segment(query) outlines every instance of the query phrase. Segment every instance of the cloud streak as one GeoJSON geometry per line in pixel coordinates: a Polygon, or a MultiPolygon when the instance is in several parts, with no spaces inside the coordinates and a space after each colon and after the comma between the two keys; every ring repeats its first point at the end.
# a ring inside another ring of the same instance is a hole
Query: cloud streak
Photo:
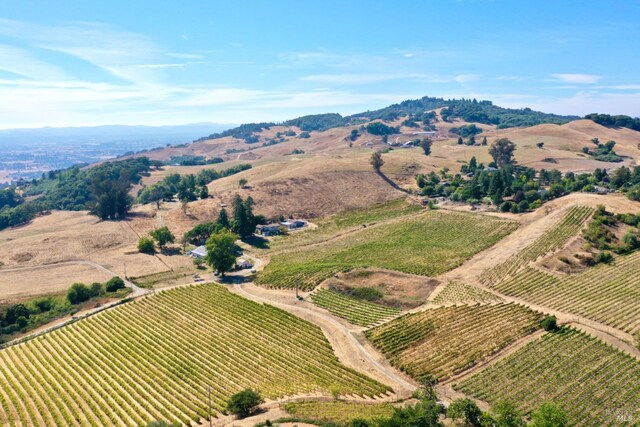
{"type": "Polygon", "coordinates": [[[598,75],[588,74],[553,74],[552,76],[556,81],[560,81],[565,83],[578,84],[594,84],[600,81],[602,77],[598,75]]]}

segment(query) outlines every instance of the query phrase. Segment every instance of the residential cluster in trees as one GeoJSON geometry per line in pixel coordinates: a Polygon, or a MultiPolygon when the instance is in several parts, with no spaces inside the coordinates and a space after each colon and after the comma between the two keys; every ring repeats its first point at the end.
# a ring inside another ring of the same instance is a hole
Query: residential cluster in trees
{"type": "Polygon", "coordinates": [[[524,212],[540,206],[546,201],[574,192],[623,191],[631,200],[640,200],[640,167],[629,168],[624,166],[610,173],[605,169],[595,169],[593,173],[576,174],[571,171],[563,175],[560,171],[542,169],[538,171],[530,168],[515,165],[514,158],[515,144],[503,137],[492,144],[489,151],[494,160],[490,165],[479,164],[475,157],[462,166],[459,174],[451,174],[448,169],[443,169],[439,173],[419,174],[415,177],[423,195],[433,197],[446,197],[452,200],[475,204],[483,202],[492,203],[500,207],[502,211],[515,213],[524,212]]]}

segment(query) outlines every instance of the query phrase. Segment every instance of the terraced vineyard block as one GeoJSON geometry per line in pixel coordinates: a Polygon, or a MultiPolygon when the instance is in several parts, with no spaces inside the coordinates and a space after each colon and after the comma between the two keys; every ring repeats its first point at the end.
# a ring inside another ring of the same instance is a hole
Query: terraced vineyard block
{"type": "Polygon", "coordinates": [[[405,315],[367,331],[366,336],[390,361],[394,365],[417,380],[429,375],[440,381],[472,366],[485,357],[500,350],[514,341],[539,329],[540,314],[518,305],[501,303],[490,305],[458,306],[442,307],[405,315]]]}
{"type": "Polygon", "coordinates": [[[327,390],[331,386],[339,386],[343,393],[372,396],[387,392],[388,388],[340,364],[320,328],[272,306],[258,304],[231,293],[221,286],[208,284],[170,290],[105,312],[28,342],[0,351],[0,425],[46,426],[108,425],[135,426],[159,419],[188,424],[202,420],[208,413],[207,386],[211,387],[213,410],[222,412],[230,395],[245,388],[257,389],[268,398],[327,390]]]}
{"type": "Polygon", "coordinates": [[[437,294],[433,301],[435,304],[459,303],[476,302],[481,302],[502,301],[502,298],[491,293],[476,287],[459,283],[454,282],[447,284],[445,288],[437,294]]]}
{"type": "Polygon", "coordinates": [[[575,236],[581,229],[584,225],[586,220],[595,212],[592,208],[584,206],[571,207],[564,216],[553,226],[532,243],[521,251],[514,254],[504,262],[488,270],[481,275],[480,279],[483,283],[490,284],[496,284],[515,274],[525,268],[531,263],[550,252],[563,248],[571,238],[575,236]]]}
{"type": "Polygon", "coordinates": [[[640,334],[640,251],[629,255],[618,257],[613,265],[600,265],[572,275],[557,277],[532,268],[527,268],[508,281],[495,286],[496,290],[504,294],[526,299],[527,301],[592,319],[623,330],[635,335],[640,334]]]}
{"type": "Polygon", "coordinates": [[[328,310],[335,315],[343,318],[356,325],[364,326],[368,326],[398,314],[400,310],[361,300],[333,291],[324,289],[321,289],[311,295],[311,299],[313,303],[328,310]]]}
{"type": "Polygon", "coordinates": [[[392,223],[364,229],[325,243],[298,250],[275,255],[257,278],[257,284],[280,288],[292,288],[296,286],[303,290],[310,290],[335,273],[348,271],[357,268],[375,267],[426,276],[434,276],[457,267],[473,255],[491,246],[518,227],[519,223],[482,215],[440,210],[412,216],[392,223]]]}
{"type": "Polygon", "coordinates": [[[640,362],[627,354],[613,348],[595,338],[572,329],[565,329],[555,333],[547,333],[541,338],[528,344],[514,353],[454,387],[479,399],[492,403],[502,400],[508,400],[527,413],[535,409],[543,402],[555,401],[561,403],[569,416],[571,425],[590,427],[637,425],[640,403],[640,362]],[[627,422],[621,422],[617,417],[627,417],[627,422]]]}

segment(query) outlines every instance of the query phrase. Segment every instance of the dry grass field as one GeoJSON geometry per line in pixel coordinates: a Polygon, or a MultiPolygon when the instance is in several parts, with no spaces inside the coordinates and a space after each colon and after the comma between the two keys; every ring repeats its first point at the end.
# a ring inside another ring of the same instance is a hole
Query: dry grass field
{"type": "Polygon", "coordinates": [[[52,294],[65,292],[71,284],[70,280],[87,284],[107,281],[111,276],[104,272],[88,265],[55,265],[50,267],[40,268],[30,268],[6,271],[0,270],[0,303],[8,303],[29,298],[36,295],[52,294]]]}

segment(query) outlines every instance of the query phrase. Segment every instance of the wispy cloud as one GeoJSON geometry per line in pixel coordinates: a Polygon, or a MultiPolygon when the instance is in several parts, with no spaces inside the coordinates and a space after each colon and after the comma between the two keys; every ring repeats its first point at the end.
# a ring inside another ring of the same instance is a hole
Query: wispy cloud
{"type": "Polygon", "coordinates": [[[555,80],[567,83],[578,84],[595,84],[603,78],[599,75],[587,74],[574,74],[570,73],[568,74],[553,74],[552,76],[555,80]]]}
{"type": "Polygon", "coordinates": [[[57,67],[39,59],[31,53],[23,49],[5,45],[0,45],[0,69],[24,77],[36,79],[56,79],[63,80],[71,77],[61,69],[57,67]]]}

